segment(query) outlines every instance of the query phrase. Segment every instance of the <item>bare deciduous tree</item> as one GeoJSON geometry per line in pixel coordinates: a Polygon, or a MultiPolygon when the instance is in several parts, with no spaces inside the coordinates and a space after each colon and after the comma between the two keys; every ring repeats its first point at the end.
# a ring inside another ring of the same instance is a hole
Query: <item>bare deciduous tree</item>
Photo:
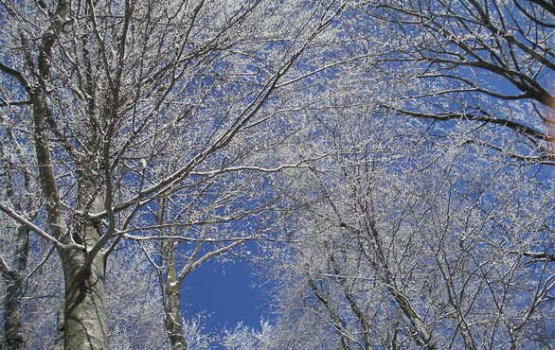
{"type": "MultiPolygon", "coordinates": [[[[292,241],[283,251],[272,247],[279,259],[281,321],[259,333],[239,327],[222,341],[237,349],[237,339],[253,338],[246,346],[287,349],[524,348],[550,345],[554,253],[549,249],[553,233],[553,176],[541,164],[553,164],[550,106],[554,100],[548,85],[553,69],[553,6],[547,1],[460,0],[456,1],[240,0],[132,1],[0,1],[0,76],[1,238],[7,242],[0,250],[0,270],[3,280],[4,343],[13,348],[24,347],[22,300],[39,297],[34,287],[26,290],[24,284],[43,280],[30,271],[49,271],[52,291],[63,284],[55,272],[63,272],[64,295],[49,299],[48,314],[54,315],[53,300],[63,303],[55,347],[70,349],[107,349],[109,341],[120,347],[136,348],[132,333],[151,326],[160,331],[162,314],[170,348],[187,349],[187,327],[181,311],[181,287],[187,275],[209,259],[218,258],[273,229],[284,203],[291,205],[286,230],[292,241]],[[134,275],[146,275],[153,271],[162,294],[154,298],[150,276],[139,289],[154,302],[142,304],[133,293],[124,303],[125,286],[134,275]],[[125,307],[152,315],[155,306],[161,307],[159,316],[132,319],[143,326],[131,326],[120,308],[125,307]],[[311,335],[303,338],[292,329],[311,335]]],[[[157,346],[156,340],[144,338],[143,345],[157,346]]]]}
{"type": "Polygon", "coordinates": [[[553,50],[553,28],[555,21],[555,7],[548,1],[509,1],[487,0],[434,1],[418,0],[402,1],[392,0],[373,0],[361,2],[360,7],[361,12],[376,20],[390,24],[389,37],[398,45],[383,55],[384,69],[391,69],[394,76],[397,70],[419,67],[414,74],[420,85],[400,103],[382,105],[387,108],[408,116],[438,121],[466,121],[478,127],[485,125],[494,128],[501,137],[494,140],[482,139],[475,140],[486,146],[498,149],[508,155],[533,162],[553,164],[554,156],[552,127],[554,122],[550,103],[553,99],[552,85],[555,69],[555,54],[553,50]],[[515,139],[523,140],[516,144],[515,139]]]}
{"type": "Polygon", "coordinates": [[[271,106],[271,96],[291,79],[303,79],[300,68],[292,69],[313,40],[328,27],[346,5],[339,1],[323,1],[313,6],[298,2],[244,1],[228,2],[203,0],[183,2],[133,1],[61,1],[55,3],[2,1],[2,22],[10,24],[2,34],[2,58],[0,68],[5,84],[2,88],[3,130],[14,128],[22,130],[19,142],[32,147],[37,167],[30,170],[40,189],[44,203],[37,221],[5,199],[0,204],[0,209],[26,230],[34,232],[55,246],[60,257],[65,280],[63,329],[66,349],[106,349],[108,345],[105,280],[108,257],[131,229],[139,231],[149,210],[160,200],[180,191],[184,194],[197,177],[225,171],[245,163],[227,163],[225,150],[249,147],[249,132],[264,124],[272,115],[261,113],[271,106]]]}
{"type": "Polygon", "coordinates": [[[333,349],[522,349],[551,348],[553,339],[549,331],[553,326],[552,294],[555,287],[553,266],[548,259],[533,258],[552,256],[553,222],[553,183],[549,174],[533,175],[537,170],[488,152],[482,148],[458,142],[455,130],[450,142],[438,141],[435,136],[426,137],[426,126],[414,137],[415,125],[394,116],[383,117],[354,108],[337,114],[337,118],[321,119],[327,126],[321,130],[321,140],[327,145],[333,144],[336,156],[320,163],[313,175],[302,180],[297,177],[288,187],[290,197],[301,204],[303,215],[296,215],[299,231],[293,234],[291,247],[297,254],[294,260],[286,262],[279,256],[283,269],[272,274],[283,278],[278,297],[283,319],[276,327],[276,348],[333,349]],[[335,333],[333,338],[319,334],[309,338],[292,336],[294,329],[335,333]]]}

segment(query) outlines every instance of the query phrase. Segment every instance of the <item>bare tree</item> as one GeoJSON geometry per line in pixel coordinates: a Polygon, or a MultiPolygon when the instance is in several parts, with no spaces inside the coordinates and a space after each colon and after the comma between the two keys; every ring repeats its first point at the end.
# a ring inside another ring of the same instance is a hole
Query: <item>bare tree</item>
{"type": "Polygon", "coordinates": [[[472,141],[503,151],[507,155],[533,162],[553,163],[553,139],[552,84],[555,68],[553,41],[555,8],[550,1],[502,1],[492,0],[422,1],[371,0],[360,3],[360,10],[371,18],[390,25],[387,35],[395,45],[383,56],[384,68],[396,76],[397,70],[418,69],[412,74],[421,85],[408,96],[397,103],[385,103],[383,107],[408,116],[436,121],[464,121],[474,125],[494,128],[500,136],[493,140],[479,138],[472,141]]]}
{"type": "Polygon", "coordinates": [[[156,205],[156,223],[153,227],[158,231],[158,235],[147,237],[128,234],[127,238],[150,244],[143,244],[145,254],[156,271],[163,298],[166,329],[173,349],[185,349],[187,345],[181,301],[185,299],[182,292],[187,276],[208,260],[220,259],[233,250],[237,254],[237,249],[247,242],[266,237],[264,231],[269,230],[267,217],[272,211],[273,206],[271,195],[264,192],[268,190],[262,186],[264,177],[259,174],[245,174],[237,170],[224,175],[204,177],[199,178],[199,182],[184,193],[176,194],[163,199],[156,205]],[[260,189],[261,196],[256,195],[256,189],[260,189]]]}
{"type": "Polygon", "coordinates": [[[157,276],[151,269],[144,257],[141,248],[135,244],[127,244],[119,247],[117,251],[112,255],[108,263],[107,270],[111,272],[106,277],[107,301],[107,329],[110,348],[117,349],[135,349],[139,348],[152,349],[167,348],[168,341],[164,327],[163,315],[160,311],[162,307],[162,301],[157,286],[157,276]]]}
{"type": "Polygon", "coordinates": [[[0,202],[0,209],[25,229],[34,232],[55,246],[60,258],[65,278],[63,329],[66,349],[106,349],[108,345],[105,281],[108,257],[131,230],[149,233],[148,212],[163,200],[178,192],[184,193],[201,177],[243,166],[262,171],[267,162],[234,164],[225,162],[226,150],[244,148],[249,144],[249,133],[267,122],[272,113],[265,114],[276,91],[303,78],[302,70],[296,63],[318,35],[326,30],[345,6],[344,2],[324,1],[309,7],[301,2],[242,1],[228,2],[199,0],[183,2],[133,1],[62,1],[54,3],[2,1],[2,22],[10,24],[2,33],[2,58],[0,69],[5,83],[2,87],[2,130],[19,129],[22,135],[18,142],[32,147],[37,166],[31,171],[40,188],[44,204],[37,218],[31,217],[7,200],[0,202]]]}
{"type": "MultiPolygon", "coordinates": [[[[553,164],[548,106],[554,101],[547,84],[553,71],[552,28],[553,7],[547,1],[399,1],[201,0],[179,1],[0,1],[0,23],[7,24],[0,33],[0,104],[2,237],[11,243],[0,254],[6,289],[5,341],[22,348],[21,321],[22,276],[27,269],[30,232],[55,249],[64,277],[64,297],[58,332],[66,349],[107,349],[109,338],[122,347],[133,347],[120,332],[132,332],[121,316],[115,324],[107,321],[108,305],[120,305],[121,285],[110,285],[116,294],[106,293],[106,280],[132,278],[116,265],[107,260],[121,248],[141,248],[159,281],[165,329],[172,349],[187,349],[180,290],[187,275],[208,259],[219,258],[268,230],[285,197],[298,209],[286,228],[303,228],[293,234],[294,263],[283,254],[283,320],[256,344],[276,341],[280,348],[510,348],[550,344],[545,333],[532,330],[550,326],[553,252],[547,249],[553,231],[551,174],[540,166],[524,167],[520,162],[553,164]],[[311,333],[311,339],[283,338],[292,331],[287,322],[311,333]],[[267,187],[280,180],[281,197],[267,187]]],[[[147,273],[141,259],[133,275],[147,273]]],[[[32,266],[52,261],[39,254],[32,266]]]]}
{"type": "Polygon", "coordinates": [[[354,108],[322,119],[321,139],[324,145],[333,145],[336,156],[319,163],[318,169],[305,179],[297,177],[287,187],[290,197],[307,209],[295,216],[299,230],[291,236],[296,258],[283,262],[283,256],[278,256],[283,268],[271,275],[283,278],[278,297],[283,318],[276,327],[276,348],[335,349],[521,349],[550,348],[553,340],[549,330],[553,326],[552,299],[555,285],[553,266],[547,259],[534,260],[533,256],[552,257],[553,221],[553,184],[551,175],[506,159],[482,148],[457,141],[459,129],[451,135],[451,142],[427,134],[426,125],[415,134],[415,125],[399,117],[381,116],[354,108]],[[308,339],[291,335],[296,328],[335,334],[333,339],[323,335],[308,339]]]}

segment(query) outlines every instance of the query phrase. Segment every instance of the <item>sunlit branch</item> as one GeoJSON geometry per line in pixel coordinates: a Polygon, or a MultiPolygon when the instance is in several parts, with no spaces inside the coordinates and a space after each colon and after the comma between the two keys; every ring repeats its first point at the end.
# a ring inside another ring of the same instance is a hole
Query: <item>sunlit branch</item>
{"type": "Polygon", "coordinates": [[[229,172],[250,171],[266,173],[273,173],[281,171],[287,169],[291,169],[310,168],[311,166],[305,163],[315,160],[322,159],[328,155],[322,155],[320,157],[302,161],[295,164],[289,164],[281,165],[277,167],[273,168],[268,168],[253,166],[246,166],[230,167],[218,170],[206,171],[191,172],[191,175],[195,175],[212,176],[229,172]]]}
{"type": "Polygon", "coordinates": [[[165,235],[145,236],[141,236],[133,235],[125,233],[123,236],[128,239],[138,241],[174,240],[179,241],[199,243],[217,243],[230,242],[243,241],[264,240],[266,239],[254,236],[246,237],[230,237],[218,239],[214,238],[201,238],[193,237],[178,235],[165,235]]]}
{"type": "Polygon", "coordinates": [[[551,254],[543,252],[538,252],[528,251],[523,253],[524,256],[532,258],[531,261],[536,262],[555,262],[555,254],[551,254]]]}
{"type": "Polygon", "coordinates": [[[76,243],[72,243],[68,244],[61,242],[25,218],[21,215],[17,213],[12,209],[10,207],[0,203],[0,210],[1,210],[17,222],[25,227],[30,230],[33,231],[43,238],[52,243],[56,246],[60,248],[67,249],[75,249],[84,250],[85,248],[84,246],[76,243]]]}
{"type": "Polygon", "coordinates": [[[486,147],[496,151],[505,156],[514,159],[524,161],[529,163],[533,163],[549,165],[555,165],[555,154],[548,153],[536,156],[532,155],[525,155],[507,151],[488,142],[477,140],[467,140],[463,143],[468,144],[474,144],[486,147]]]}
{"type": "Polygon", "coordinates": [[[277,84],[276,87],[283,87],[303,80],[318,73],[325,71],[332,68],[337,67],[361,60],[372,58],[379,56],[385,55],[388,53],[381,53],[377,54],[367,54],[358,56],[335,62],[325,65],[314,70],[304,74],[300,76],[284,82],[277,84]]]}
{"type": "Polygon", "coordinates": [[[515,121],[497,118],[485,115],[477,115],[469,113],[440,113],[434,114],[411,111],[385,105],[380,106],[398,113],[413,117],[425,119],[444,120],[442,121],[451,120],[460,120],[484,122],[504,126],[532,139],[538,139],[547,141],[550,137],[542,132],[515,121]]]}
{"type": "Polygon", "coordinates": [[[188,262],[179,273],[176,279],[177,281],[182,282],[186,275],[191,272],[195,270],[205,262],[213,258],[223,254],[231,250],[236,247],[245,243],[250,239],[246,238],[244,239],[240,239],[232,242],[224,246],[209,252],[205,254],[199,258],[188,262]]]}

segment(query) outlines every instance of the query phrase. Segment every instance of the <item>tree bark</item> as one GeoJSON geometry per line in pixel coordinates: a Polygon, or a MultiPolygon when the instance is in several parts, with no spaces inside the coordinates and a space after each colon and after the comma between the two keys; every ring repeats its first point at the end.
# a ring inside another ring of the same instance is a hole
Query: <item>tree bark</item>
{"type": "MultiPolygon", "coordinates": [[[[31,95],[31,99],[34,103],[35,139],[35,146],[41,186],[43,195],[46,199],[46,206],[48,225],[54,237],[65,243],[76,243],[84,245],[86,249],[58,247],[58,252],[61,257],[65,280],[64,339],[65,349],[70,350],[86,349],[91,350],[107,349],[106,314],[106,309],[104,283],[104,255],[100,252],[94,256],[90,256],[88,249],[94,246],[101,236],[95,224],[86,218],[78,215],[74,216],[75,226],[70,234],[61,207],[60,200],[53,170],[53,163],[50,155],[51,151],[46,130],[46,118],[49,113],[44,92],[39,91],[31,95]]],[[[102,210],[103,206],[99,198],[97,182],[94,176],[82,173],[78,181],[78,207],[85,212],[97,212],[102,210]]]]}
{"type": "Polygon", "coordinates": [[[13,271],[3,274],[7,281],[7,286],[6,295],[4,301],[5,318],[4,325],[4,342],[7,350],[21,350],[25,349],[24,339],[22,332],[22,325],[21,318],[22,314],[21,297],[23,293],[23,285],[20,273],[13,271]]]}
{"type": "MultiPolygon", "coordinates": [[[[85,246],[86,250],[70,249],[59,249],[65,280],[65,301],[63,323],[65,350],[95,350],[108,349],[106,318],[105,277],[105,255],[101,250],[92,257],[91,253],[92,247],[97,243],[101,236],[98,225],[81,214],[75,214],[72,221],[74,222],[70,238],[77,243],[85,246]]],[[[99,189],[99,181],[94,174],[99,172],[93,164],[87,170],[79,171],[77,207],[83,212],[99,212],[104,208],[99,189]]]]}
{"type": "Polygon", "coordinates": [[[187,350],[187,344],[183,334],[183,327],[179,296],[178,285],[173,285],[171,286],[167,286],[166,290],[167,304],[165,325],[171,345],[171,350],[187,350]]]}
{"type": "Polygon", "coordinates": [[[65,301],[62,301],[57,311],[56,337],[54,341],[54,346],[53,344],[52,350],[64,350],[64,323],[65,301]]]}
{"type": "Polygon", "coordinates": [[[168,262],[170,265],[168,269],[167,278],[164,288],[165,298],[165,326],[170,342],[172,350],[187,350],[187,342],[183,335],[183,326],[180,302],[180,294],[179,292],[180,284],[177,277],[174,258],[173,257],[174,248],[173,243],[170,243],[170,253],[168,258],[168,262]]]}
{"type": "MultiPolygon", "coordinates": [[[[40,87],[31,91],[30,95],[33,108],[35,150],[39,171],[39,179],[43,195],[46,200],[46,207],[48,227],[56,239],[66,244],[73,243],[84,246],[86,249],[63,247],[58,247],[58,252],[61,258],[65,281],[65,300],[63,326],[64,334],[64,347],[68,350],[101,350],[108,348],[106,325],[106,308],[104,284],[105,271],[104,266],[104,255],[101,251],[91,257],[89,249],[100,239],[99,229],[91,220],[80,214],[74,214],[72,233],[68,228],[58,192],[49,142],[47,120],[50,113],[47,102],[46,85],[44,81],[48,72],[48,64],[53,38],[43,40],[45,48],[41,53],[42,57],[39,61],[39,67],[42,73],[38,78],[40,87]]],[[[99,186],[102,181],[99,176],[98,162],[90,160],[85,164],[80,164],[81,168],[78,172],[78,192],[77,205],[80,212],[100,212],[103,208],[101,197],[103,192],[99,186]]]]}
{"type": "Polygon", "coordinates": [[[6,294],[4,300],[4,338],[0,345],[4,346],[9,350],[21,350],[25,349],[25,343],[22,328],[22,305],[21,301],[24,293],[24,272],[27,265],[29,245],[29,233],[27,229],[19,227],[17,231],[17,239],[15,257],[11,269],[2,272],[2,276],[5,280],[7,284],[6,294]]]}
{"type": "Polygon", "coordinates": [[[61,251],[65,280],[65,296],[64,327],[65,349],[78,350],[82,349],[95,350],[108,349],[106,325],[106,307],[104,283],[104,266],[103,257],[99,254],[89,265],[84,252],[72,251],[61,251]]]}

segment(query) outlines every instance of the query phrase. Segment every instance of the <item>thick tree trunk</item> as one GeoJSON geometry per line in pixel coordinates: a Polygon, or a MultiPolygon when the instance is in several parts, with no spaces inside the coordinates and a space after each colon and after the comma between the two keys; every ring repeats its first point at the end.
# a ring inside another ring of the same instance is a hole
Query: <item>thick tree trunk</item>
{"type": "MultiPolygon", "coordinates": [[[[99,350],[108,349],[106,317],[105,280],[105,256],[101,251],[91,258],[90,254],[91,248],[100,240],[100,234],[96,225],[85,218],[78,216],[74,218],[75,226],[71,236],[74,241],[85,246],[87,250],[67,249],[60,249],[59,252],[61,257],[65,280],[65,304],[63,322],[65,350],[99,350]]],[[[85,211],[99,212],[103,207],[102,202],[94,191],[96,187],[92,177],[84,175],[79,179],[79,187],[78,206],[85,211]]]]}
{"type": "Polygon", "coordinates": [[[104,284],[104,264],[102,255],[97,256],[88,267],[84,253],[75,251],[61,252],[66,283],[65,291],[64,329],[65,349],[70,350],[103,350],[108,348],[106,325],[106,306],[104,284]]]}
{"type": "Polygon", "coordinates": [[[56,336],[52,350],[64,350],[64,321],[65,305],[65,301],[63,301],[58,309],[57,314],[57,319],[56,336]]]}
{"type": "MultiPolygon", "coordinates": [[[[69,1],[59,0],[50,20],[50,24],[42,36],[37,56],[35,83],[27,86],[33,113],[35,150],[39,174],[39,182],[44,199],[48,226],[53,237],[65,244],[77,243],[80,247],[58,247],[65,279],[65,299],[63,325],[65,350],[103,350],[108,348],[106,325],[106,308],[104,284],[104,254],[97,249],[92,257],[90,251],[100,239],[100,233],[96,225],[83,215],[75,213],[72,222],[72,232],[68,227],[66,213],[61,202],[51,154],[54,148],[50,144],[51,120],[52,114],[49,108],[48,89],[48,82],[54,47],[69,19],[69,1]]],[[[106,180],[101,178],[97,153],[74,160],[79,167],[76,173],[78,186],[77,207],[80,213],[99,212],[104,208],[102,182],[106,180]]],[[[99,140],[93,137],[90,142],[99,140]]],[[[91,148],[94,152],[99,150],[91,148]]]]}

